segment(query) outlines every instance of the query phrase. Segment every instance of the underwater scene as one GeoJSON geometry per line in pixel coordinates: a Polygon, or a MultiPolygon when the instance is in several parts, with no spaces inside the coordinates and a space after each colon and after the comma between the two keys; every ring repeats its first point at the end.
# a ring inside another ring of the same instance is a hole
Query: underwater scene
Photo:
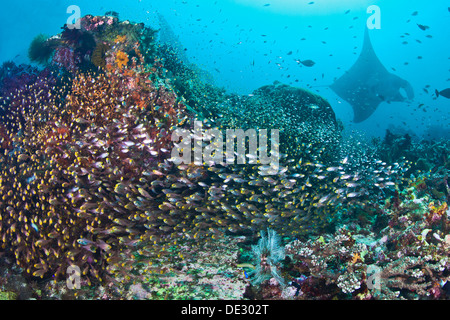
{"type": "MultiPolygon", "coordinates": [[[[449,1],[327,0],[46,0],[39,1],[17,0],[2,3],[0,35],[0,300],[234,300],[450,300],[450,27],[449,1]]],[[[178,313],[211,316],[214,311],[186,304],[178,313]]],[[[266,305],[247,305],[245,313],[263,314],[266,305]]]]}

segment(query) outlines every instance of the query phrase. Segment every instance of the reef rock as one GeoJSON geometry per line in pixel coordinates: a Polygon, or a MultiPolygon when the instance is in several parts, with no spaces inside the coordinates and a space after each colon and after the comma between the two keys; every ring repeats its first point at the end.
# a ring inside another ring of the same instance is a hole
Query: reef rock
{"type": "Polygon", "coordinates": [[[330,104],[324,98],[305,89],[294,87],[275,81],[274,84],[264,86],[254,91],[253,95],[251,100],[258,99],[266,99],[275,108],[289,114],[296,123],[307,123],[320,125],[323,124],[327,124],[334,125],[337,130],[338,128],[335,114],[330,104]]]}
{"type": "Polygon", "coordinates": [[[248,96],[233,95],[224,100],[216,111],[219,116],[216,120],[223,128],[258,129],[279,129],[280,151],[293,158],[300,158],[317,161],[317,157],[325,161],[331,160],[332,156],[338,154],[336,149],[341,138],[341,128],[329,103],[323,98],[307,90],[286,85],[276,81],[274,84],[261,87],[248,96]]]}

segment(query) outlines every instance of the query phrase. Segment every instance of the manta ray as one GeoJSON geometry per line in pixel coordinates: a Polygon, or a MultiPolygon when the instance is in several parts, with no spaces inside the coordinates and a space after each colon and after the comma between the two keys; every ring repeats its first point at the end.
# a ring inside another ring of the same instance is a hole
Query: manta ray
{"type": "Polygon", "coordinates": [[[367,28],[366,27],[363,47],[360,55],[352,67],[343,75],[333,83],[330,87],[336,94],[346,101],[352,106],[354,113],[354,123],[363,122],[373,114],[381,102],[402,101],[414,99],[414,92],[412,87],[409,82],[387,71],[378,58],[375,53],[372,46],[367,28]],[[400,89],[404,90],[406,97],[401,94],[400,89]]]}

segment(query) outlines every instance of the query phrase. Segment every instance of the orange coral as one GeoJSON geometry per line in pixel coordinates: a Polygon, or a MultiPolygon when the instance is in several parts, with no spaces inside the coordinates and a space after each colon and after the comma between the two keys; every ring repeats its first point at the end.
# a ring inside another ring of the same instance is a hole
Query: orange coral
{"type": "Polygon", "coordinates": [[[127,65],[129,61],[128,55],[122,51],[118,51],[116,55],[116,63],[118,68],[121,69],[122,69],[122,67],[127,65]]]}
{"type": "Polygon", "coordinates": [[[354,253],[356,254],[353,254],[352,258],[351,263],[354,264],[359,261],[361,261],[361,257],[360,257],[359,253],[354,253]]]}
{"type": "Polygon", "coordinates": [[[446,211],[448,208],[448,206],[446,202],[444,202],[441,204],[437,206],[436,207],[434,202],[431,202],[428,207],[429,207],[429,209],[436,213],[440,214],[438,215],[443,215],[446,211]]]}
{"type": "Polygon", "coordinates": [[[118,35],[115,40],[116,43],[124,43],[126,40],[126,36],[124,35],[118,35]]]}

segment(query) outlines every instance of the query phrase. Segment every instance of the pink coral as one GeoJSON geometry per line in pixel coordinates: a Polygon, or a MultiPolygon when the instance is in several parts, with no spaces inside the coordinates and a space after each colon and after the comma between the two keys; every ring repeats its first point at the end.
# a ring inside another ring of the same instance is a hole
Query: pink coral
{"type": "Polygon", "coordinates": [[[72,48],[65,47],[61,47],[57,49],[56,50],[52,60],[52,63],[57,66],[61,68],[65,68],[67,70],[72,72],[76,70],[78,65],[81,61],[80,57],[76,55],[72,48]]]}
{"type": "Polygon", "coordinates": [[[87,15],[81,19],[81,24],[83,29],[87,31],[94,31],[100,26],[104,24],[104,22],[100,16],[93,16],[87,15]]]}

